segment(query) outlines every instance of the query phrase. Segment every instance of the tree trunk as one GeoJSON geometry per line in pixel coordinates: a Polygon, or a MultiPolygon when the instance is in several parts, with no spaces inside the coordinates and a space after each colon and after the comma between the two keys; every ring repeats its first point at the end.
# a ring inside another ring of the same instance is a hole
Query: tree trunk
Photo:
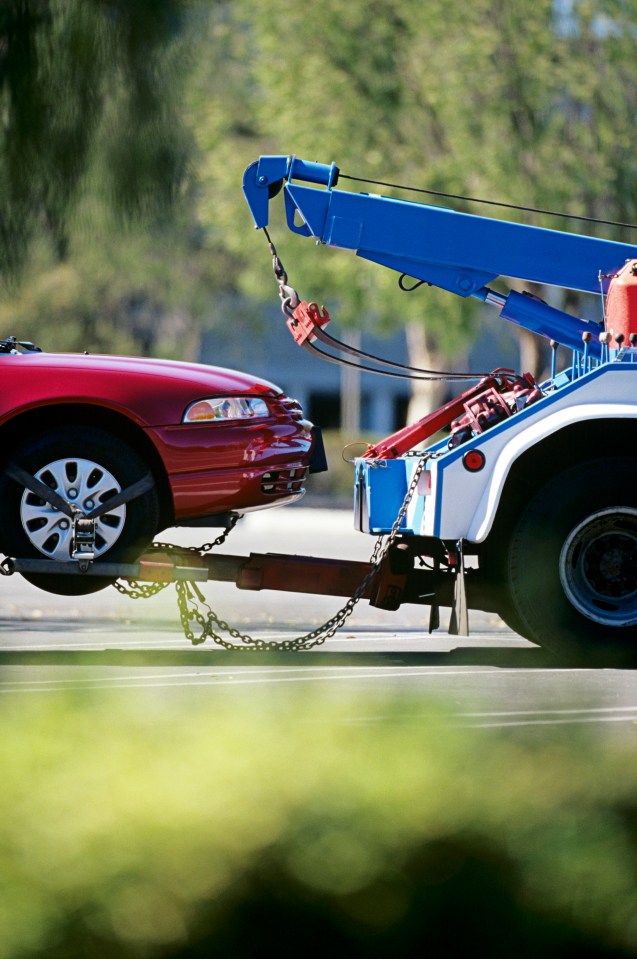
{"type": "MultiPolygon", "coordinates": [[[[406,325],[406,338],[410,365],[421,369],[444,370],[449,368],[450,360],[442,356],[438,349],[435,335],[429,334],[422,323],[414,322],[406,325]]],[[[407,421],[413,423],[442,405],[456,390],[457,385],[440,379],[427,380],[416,379],[412,381],[412,393],[408,408],[407,421]]],[[[463,359],[456,358],[452,365],[460,372],[464,367],[463,359]]]]}
{"type": "Polygon", "coordinates": [[[545,362],[544,357],[544,343],[541,337],[534,333],[523,328],[519,328],[518,332],[519,342],[520,367],[519,371],[523,373],[529,372],[536,378],[542,378],[544,371],[545,362]]]}

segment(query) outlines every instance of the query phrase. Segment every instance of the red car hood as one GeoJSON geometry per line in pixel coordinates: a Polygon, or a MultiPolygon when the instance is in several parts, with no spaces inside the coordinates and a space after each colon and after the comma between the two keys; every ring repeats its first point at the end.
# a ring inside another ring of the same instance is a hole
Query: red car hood
{"type": "Polygon", "coordinates": [[[212,390],[220,394],[233,393],[266,393],[281,394],[281,389],[273,384],[256,376],[224,368],[199,363],[141,357],[88,354],[39,353],[23,355],[23,359],[29,358],[37,362],[43,360],[49,369],[56,368],[60,370],[107,372],[160,377],[164,379],[168,378],[190,383],[195,388],[200,385],[204,390],[212,390]]]}
{"type": "Polygon", "coordinates": [[[0,421],[9,418],[22,410],[57,403],[99,404],[123,412],[145,427],[180,423],[186,406],[197,399],[223,395],[282,395],[281,389],[268,381],[237,371],[202,364],[144,358],[82,354],[60,354],[41,352],[4,356],[0,358],[4,389],[0,398],[0,421]]]}

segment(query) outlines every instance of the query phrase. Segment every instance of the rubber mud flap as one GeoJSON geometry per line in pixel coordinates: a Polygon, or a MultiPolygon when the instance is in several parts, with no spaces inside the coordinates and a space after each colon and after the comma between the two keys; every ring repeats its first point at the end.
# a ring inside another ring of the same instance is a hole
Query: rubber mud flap
{"type": "Polygon", "coordinates": [[[316,426],[312,426],[313,446],[312,454],[310,462],[309,472],[314,473],[328,471],[328,466],[321,428],[316,426]]]}

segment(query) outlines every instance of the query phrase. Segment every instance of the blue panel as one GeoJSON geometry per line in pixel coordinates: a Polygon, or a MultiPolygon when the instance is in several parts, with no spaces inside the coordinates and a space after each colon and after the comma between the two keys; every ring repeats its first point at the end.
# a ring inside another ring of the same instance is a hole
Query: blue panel
{"type": "Polygon", "coordinates": [[[327,242],[330,246],[343,249],[354,250],[358,249],[360,243],[362,231],[362,224],[354,220],[349,220],[339,217],[332,217],[330,223],[327,242]]]}
{"type": "Polygon", "coordinates": [[[307,236],[312,235],[319,239],[323,238],[326,222],[326,218],[331,194],[314,188],[291,186],[287,183],[284,190],[287,225],[291,231],[307,236]],[[306,225],[300,227],[295,224],[294,219],[297,209],[300,213],[306,225]]]}
{"type": "MultiPolygon", "coordinates": [[[[390,531],[402,505],[407,491],[407,479],[404,459],[382,461],[374,466],[370,461],[358,460],[358,467],[362,468],[368,511],[370,532],[381,534],[390,531]]],[[[411,533],[403,519],[400,530],[411,533]]]]}

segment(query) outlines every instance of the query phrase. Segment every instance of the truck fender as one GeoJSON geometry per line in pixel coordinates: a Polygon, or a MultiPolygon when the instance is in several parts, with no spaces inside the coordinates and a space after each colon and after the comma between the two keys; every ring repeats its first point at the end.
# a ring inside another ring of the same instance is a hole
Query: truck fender
{"type": "Polygon", "coordinates": [[[540,443],[549,436],[577,423],[626,418],[637,419],[637,410],[634,405],[617,403],[611,404],[596,403],[588,405],[577,405],[558,410],[533,422],[530,426],[510,438],[498,453],[496,461],[469,524],[466,538],[471,542],[479,543],[484,541],[492,528],[508,475],[513,465],[519,457],[532,447],[540,443]]]}

